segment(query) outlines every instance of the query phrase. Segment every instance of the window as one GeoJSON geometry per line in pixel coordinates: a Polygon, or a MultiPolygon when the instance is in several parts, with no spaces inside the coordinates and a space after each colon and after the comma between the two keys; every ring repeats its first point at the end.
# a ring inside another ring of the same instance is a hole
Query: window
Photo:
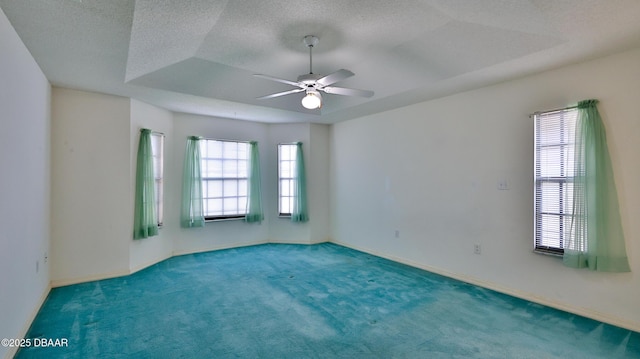
{"type": "Polygon", "coordinates": [[[204,139],[200,141],[202,184],[204,216],[206,220],[244,218],[247,213],[247,203],[249,143],[234,141],[204,139]]]}
{"type": "Polygon", "coordinates": [[[554,111],[534,114],[535,130],[535,166],[534,170],[535,182],[534,196],[535,218],[535,252],[563,255],[565,245],[569,239],[573,208],[573,192],[575,129],[577,114],[577,109],[565,109],[554,111]]]}
{"type": "Polygon", "coordinates": [[[154,183],[154,191],[156,203],[156,218],[160,227],[163,223],[163,158],[164,134],[152,132],[151,135],[152,155],[153,159],[154,183]]]}
{"type": "Polygon", "coordinates": [[[279,216],[291,216],[293,209],[295,194],[294,189],[296,158],[296,144],[278,144],[278,178],[279,200],[279,216]]]}

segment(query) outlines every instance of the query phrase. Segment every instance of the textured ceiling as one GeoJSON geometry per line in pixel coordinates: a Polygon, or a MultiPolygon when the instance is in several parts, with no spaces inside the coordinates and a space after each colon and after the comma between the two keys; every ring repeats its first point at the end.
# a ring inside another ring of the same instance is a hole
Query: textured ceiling
{"type": "Polygon", "coordinates": [[[356,1],[335,0],[311,1],[258,0],[236,1],[184,0],[0,0],[0,6],[50,81],[54,85],[131,97],[175,111],[268,122],[305,122],[332,123],[502,81],[574,62],[640,46],[640,0],[378,0],[356,1]],[[310,33],[321,38],[313,53],[313,72],[324,75],[345,68],[356,74],[335,86],[373,90],[375,94],[371,99],[325,94],[321,110],[306,110],[300,105],[301,93],[265,100],[255,98],[293,88],[288,85],[254,77],[258,73],[291,80],[309,72],[309,53],[301,39],[310,33]]]}

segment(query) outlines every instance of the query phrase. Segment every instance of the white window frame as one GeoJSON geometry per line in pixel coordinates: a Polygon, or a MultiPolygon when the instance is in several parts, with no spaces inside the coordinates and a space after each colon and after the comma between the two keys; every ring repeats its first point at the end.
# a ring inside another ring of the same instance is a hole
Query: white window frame
{"type": "Polygon", "coordinates": [[[295,197],[294,189],[295,183],[295,174],[297,150],[297,143],[282,143],[277,145],[278,149],[278,211],[280,217],[291,217],[293,209],[293,205],[295,197]]]}
{"type": "Polygon", "coordinates": [[[564,247],[570,241],[573,210],[574,155],[575,147],[575,126],[577,119],[577,109],[574,107],[557,110],[535,113],[534,118],[534,251],[538,253],[557,255],[561,256],[564,252],[564,247]]]}
{"type": "Polygon", "coordinates": [[[204,216],[207,221],[217,220],[240,219],[245,218],[247,212],[248,190],[248,175],[250,155],[250,144],[246,141],[242,141],[215,139],[201,139],[200,144],[203,202],[204,216]]]}
{"type": "Polygon", "coordinates": [[[154,192],[156,203],[156,217],[158,222],[158,226],[162,226],[164,213],[163,208],[163,198],[164,194],[163,187],[164,157],[164,134],[156,132],[151,132],[151,141],[154,176],[154,192]]]}

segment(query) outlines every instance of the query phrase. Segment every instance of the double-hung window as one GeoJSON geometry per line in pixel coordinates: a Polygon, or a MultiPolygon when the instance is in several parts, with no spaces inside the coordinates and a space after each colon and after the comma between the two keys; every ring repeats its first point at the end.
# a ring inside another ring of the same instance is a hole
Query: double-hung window
{"type": "Polygon", "coordinates": [[[295,182],[296,154],[296,144],[278,144],[278,170],[279,216],[291,216],[293,209],[295,194],[294,190],[295,182]]]}
{"type": "Polygon", "coordinates": [[[160,133],[152,132],[150,136],[151,140],[153,164],[154,180],[154,192],[156,204],[155,208],[156,210],[156,216],[159,226],[162,226],[163,222],[163,163],[164,141],[164,135],[160,133]]]}
{"type": "Polygon", "coordinates": [[[214,220],[244,218],[247,213],[249,143],[245,142],[224,140],[202,139],[200,143],[203,203],[204,216],[206,220],[214,220]]]}
{"type": "Polygon", "coordinates": [[[561,255],[572,234],[570,228],[572,220],[573,207],[575,130],[577,115],[577,109],[565,109],[534,114],[534,140],[535,144],[534,153],[534,225],[535,229],[534,250],[538,252],[561,255]]]}

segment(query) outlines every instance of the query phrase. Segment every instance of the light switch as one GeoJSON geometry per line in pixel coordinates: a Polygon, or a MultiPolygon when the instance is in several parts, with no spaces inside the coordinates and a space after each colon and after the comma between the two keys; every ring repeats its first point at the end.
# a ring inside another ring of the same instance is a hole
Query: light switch
{"type": "Polygon", "coordinates": [[[511,187],[509,187],[509,183],[507,179],[499,179],[497,183],[497,189],[500,190],[507,190],[511,187]]]}

